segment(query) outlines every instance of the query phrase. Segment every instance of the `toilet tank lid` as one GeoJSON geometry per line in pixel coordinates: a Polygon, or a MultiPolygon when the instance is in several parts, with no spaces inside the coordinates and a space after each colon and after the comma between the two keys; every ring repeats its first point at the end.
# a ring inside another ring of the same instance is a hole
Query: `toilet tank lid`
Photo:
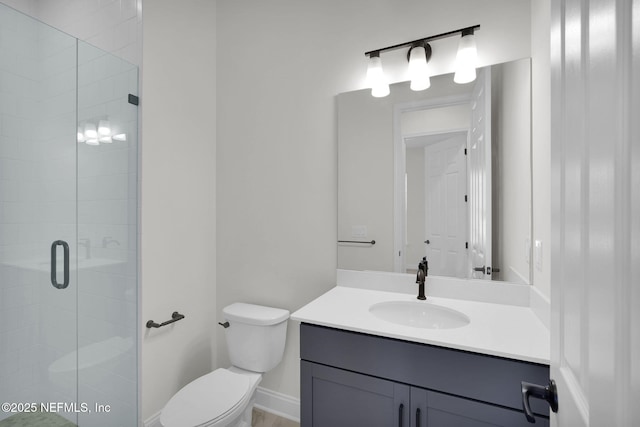
{"type": "Polygon", "coordinates": [[[235,321],[246,324],[266,326],[280,323],[288,319],[290,314],[288,310],[245,303],[234,303],[223,308],[223,313],[226,319],[230,321],[235,321]]]}

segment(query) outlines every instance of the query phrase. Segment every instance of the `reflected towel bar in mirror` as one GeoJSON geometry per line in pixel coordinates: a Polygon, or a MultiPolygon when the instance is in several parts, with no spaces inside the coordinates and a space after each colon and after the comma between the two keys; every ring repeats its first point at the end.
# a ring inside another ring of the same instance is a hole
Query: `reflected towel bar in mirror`
{"type": "Polygon", "coordinates": [[[338,240],[338,243],[351,243],[362,244],[366,244],[375,245],[375,240],[367,241],[358,241],[342,240],[338,240]]]}

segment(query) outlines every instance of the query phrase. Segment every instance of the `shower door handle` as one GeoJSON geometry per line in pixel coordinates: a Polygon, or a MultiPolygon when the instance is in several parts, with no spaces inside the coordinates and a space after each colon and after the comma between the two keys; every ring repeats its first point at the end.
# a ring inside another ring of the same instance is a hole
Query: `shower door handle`
{"type": "Polygon", "coordinates": [[[69,281],[69,247],[66,241],[58,240],[52,243],[51,248],[51,283],[55,288],[60,289],[64,289],[68,287],[69,281]],[[63,283],[58,283],[57,278],[57,247],[62,245],[64,257],[63,261],[64,265],[63,279],[63,283]]]}

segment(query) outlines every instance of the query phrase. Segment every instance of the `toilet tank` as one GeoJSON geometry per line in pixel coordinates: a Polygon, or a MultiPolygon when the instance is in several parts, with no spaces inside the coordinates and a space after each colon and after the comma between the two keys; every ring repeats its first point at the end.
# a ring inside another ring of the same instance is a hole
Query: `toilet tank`
{"type": "Polygon", "coordinates": [[[232,365],[247,370],[257,372],[266,372],[272,369],[280,363],[284,352],[286,335],[287,323],[290,314],[288,310],[243,303],[235,303],[223,308],[224,320],[230,324],[225,330],[225,334],[230,358],[232,365]]]}

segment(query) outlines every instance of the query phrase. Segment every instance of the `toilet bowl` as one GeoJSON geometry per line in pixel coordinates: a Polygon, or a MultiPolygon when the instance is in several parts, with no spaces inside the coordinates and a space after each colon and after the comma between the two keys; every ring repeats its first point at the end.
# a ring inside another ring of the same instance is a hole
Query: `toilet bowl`
{"type": "Polygon", "coordinates": [[[251,420],[251,414],[244,413],[253,408],[253,396],[256,388],[262,378],[261,374],[248,371],[239,372],[233,368],[226,369],[220,368],[191,382],[174,395],[161,412],[160,422],[165,427],[191,427],[196,426],[219,427],[228,426],[249,427],[251,420]]]}
{"type": "Polygon", "coordinates": [[[286,310],[244,303],[235,303],[223,308],[225,333],[232,365],[230,368],[219,368],[189,383],[174,395],[161,411],[160,422],[163,427],[251,427],[251,422],[255,391],[262,378],[262,374],[274,368],[282,359],[286,335],[286,327],[290,312],[286,310]]]}

